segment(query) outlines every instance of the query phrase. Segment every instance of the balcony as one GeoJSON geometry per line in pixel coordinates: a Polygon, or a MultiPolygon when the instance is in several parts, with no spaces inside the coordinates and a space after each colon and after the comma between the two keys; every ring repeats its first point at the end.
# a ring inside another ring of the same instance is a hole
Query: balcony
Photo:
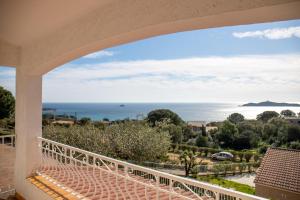
{"type": "Polygon", "coordinates": [[[16,189],[17,194],[27,199],[49,199],[52,194],[52,198],[92,199],[141,199],[223,199],[246,200],[263,199],[258,197],[245,194],[204,183],[171,175],[88,152],[41,138],[42,134],[42,104],[43,76],[57,67],[84,55],[110,47],[164,34],[201,29],[276,21],[300,19],[300,0],[243,1],[235,0],[230,2],[213,0],[193,1],[149,1],[145,0],[135,1],[124,1],[120,0],[110,1],[59,1],[44,0],[42,4],[34,1],[2,1],[0,8],[1,31],[0,36],[0,66],[16,67],[16,106],[15,115],[16,147],[1,144],[1,181],[9,185],[7,191],[11,191],[13,185],[16,189]],[[47,195],[41,191],[46,191],[47,195]],[[68,195],[63,197],[58,195],[68,195]]]}
{"type": "MultiPolygon", "coordinates": [[[[97,154],[66,145],[40,137],[38,137],[39,150],[41,155],[42,160],[40,165],[27,180],[31,183],[31,187],[37,187],[46,193],[50,198],[59,199],[158,199],[168,199],[176,200],[182,199],[191,200],[195,199],[206,200],[263,200],[264,198],[246,194],[217,186],[161,172],[122,161],[97,154]]],[[[10,193],[14,191],[12,182],[13,174],[13,163],[15,151],[14,146],[14,136],[9,136],[2,140],[8,142],[1,144],[1,173],[1,177],[6,176],[7,178],[6,184],[10,186],[5,192],[10,193]],[[8,169],[8,171],[2,170],[2,167],[8,169]]]]}

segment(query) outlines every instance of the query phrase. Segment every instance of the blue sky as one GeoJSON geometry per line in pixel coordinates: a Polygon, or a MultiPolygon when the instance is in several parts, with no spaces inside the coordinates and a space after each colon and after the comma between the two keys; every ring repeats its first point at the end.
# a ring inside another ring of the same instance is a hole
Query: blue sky
{"type": "MultiPolygon", "coordinates": [[[[300,102],[300,20],[289,21],[199,30],[172,34],[156,37],[119,46],[107,49],[82,57],[64,65],[50,72],[44,76],[43,89],[43,102],[50,102],[241,102],[271,100],[277,101],[300,102]]],[[[0,67],[0,83],[14,93],[15,89],[14,70],[10,68],[0,67]]]]}

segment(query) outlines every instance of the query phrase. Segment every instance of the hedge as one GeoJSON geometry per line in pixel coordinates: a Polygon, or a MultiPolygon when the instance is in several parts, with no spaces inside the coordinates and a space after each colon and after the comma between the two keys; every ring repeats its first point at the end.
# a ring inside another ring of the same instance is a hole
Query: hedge
{"type": "MultiPolygon", "coordinates": [[[[186,151],[184,150],[193,151],[194,153],[198,153],[201,155],[199,156],[210,157],[212,154],[217,153],[223,151],[223,150],[206,147],[200,147],[183,144],[171,144],[171,147],[169,151],[175,153],[179,153],[179,151],[186,151]]],[[[234,157],[233,161],[238,161],[242,162],[244,160],[249,163],[252,158],[256,163],[259,159],[259,155],[256,153],[252,151],[243,151],[225,150],[228,152],[232,153],[234,157]]]]}

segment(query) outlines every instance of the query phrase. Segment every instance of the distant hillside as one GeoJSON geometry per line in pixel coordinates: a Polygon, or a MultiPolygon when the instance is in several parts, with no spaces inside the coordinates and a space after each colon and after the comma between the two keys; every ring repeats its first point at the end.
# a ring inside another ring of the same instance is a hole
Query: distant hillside
{"type": "Polygon", "coordinates": [[[241,105],[243,106],[275,106],[280,107],[284,106],[295,107],[300,107],[300,104],[292,103],[280,103],[268,101],[263,101],[265,102],[253,103],[249,103],[241,105]]]}

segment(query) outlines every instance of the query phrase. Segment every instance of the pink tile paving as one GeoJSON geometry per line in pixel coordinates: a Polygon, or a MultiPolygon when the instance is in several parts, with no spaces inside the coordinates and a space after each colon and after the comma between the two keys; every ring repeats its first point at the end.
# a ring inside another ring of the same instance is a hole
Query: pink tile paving
{"type": "Polygon", "coordinates": [[[15,153],[15,148],[11,146],[4,144],[0,144],[0,189],[4,190],[8,188],[9,187],[13,187],[14,183],[14,171],[15,153]]]}

